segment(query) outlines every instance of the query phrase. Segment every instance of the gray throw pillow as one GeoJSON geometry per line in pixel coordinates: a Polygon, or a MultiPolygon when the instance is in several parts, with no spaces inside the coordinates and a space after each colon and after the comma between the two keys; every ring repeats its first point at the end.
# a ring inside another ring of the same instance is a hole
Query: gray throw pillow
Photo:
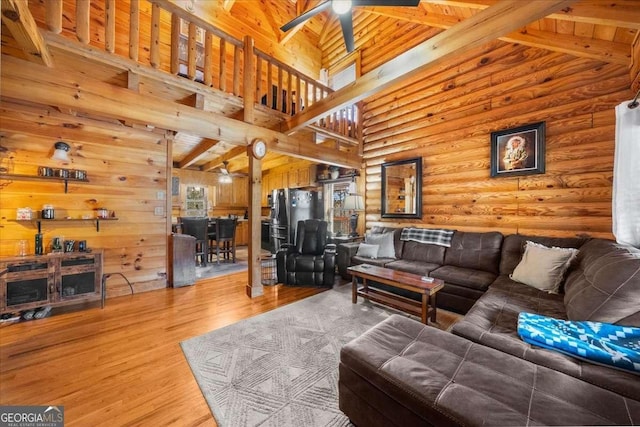
{"type": "Polygon", "coordinates": [[[356,255],[360,257],[367,258],[376,259],[378,255],[379,249],[379,245],[374,245],[365,243],[361,243],[358,248],[356,255]]]}
{"type": "Polygon", "coordinates": [[[379,245],[378,256],[380,258],[395,258],[395,254],[394,239],[393,232],[389,232],[385,233],[377,234],[371,233],[367,234],[365,238],[365,242],[369,244],[379,245]]]}

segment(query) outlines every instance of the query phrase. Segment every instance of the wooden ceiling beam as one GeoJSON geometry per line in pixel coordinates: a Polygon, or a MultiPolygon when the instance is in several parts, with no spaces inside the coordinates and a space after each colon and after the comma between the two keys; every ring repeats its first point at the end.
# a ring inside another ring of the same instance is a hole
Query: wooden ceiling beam
{"type": "MultiPolygon", "coordinates": [[[[287,32],[279,39],[279,43],[282,45],[286,43],[302,29],[303,29],[307,22],[308,21],[304,21],[291,29],[287,32]]],[[[307,9],[303,9],[304,6],[302,1],[298,1],[296,4],[296,9],[297,11],[296,16],[301,15],[304,11],[316,6],[321,1],[315,0],[307,9]]],[[[280,31],[278,27],[279,33],[280,31]]],[[[291,18],[294,19],[295,17],[291,18]]]]}
{"type": "Polygon", "coordinates": [[[230,12],[232,8],[236,1],[237,0],[223,0],[223,8],[226,12],[230,12]]]}
{"type": "Polygon", "coordinates": [[[181,161],[177,162],[176,167],[181,169],[186,168],[195,162],[200,158],[207,153],[207,151],[217,145],[221,141],[213,139],[205,138],[201,142],[184,157],[181,161]]]}
{"type": "Polygon", "coordinates": [[[45,65],[48,67],[53,67],[53,59],[32,15],[28,7],[28,2],[21,0],[1,0],[1,19],[26,56],[29,61],[45,65]]]}
{"type": "Polygon", "coordinates": [[[505,0],[457,24],[383,64],[342,89],[332,93],[326,98],[308,107],[305,111],[294,116],[286,122],[285,127],[288,132],[296,130],[316,121],[320,118],[384,90],[393,85],[451,57],[510,33],[533,21],[543,18],[556,11],[572,4],[574,0],[563,0],[522,2],[518,0],[505,0]]]}
{"type": "MultiPolygon", "coordinates": [[[[622,65],[628,65],[630,57],[630,52],[627,44],[545,31],[527,29],[526,31],[515,31],[498,39],[512,43],[516,43],[558,52],[567,53],[579,57],[589,58],[622,65]]],[[[461,21],[453,16],[429,14],[422,10],[409,13],[405,10],[381,7],[363,8],[367,12],[378,15],[437,28],[448,29],[461,21]]]]}
{"type": "Polygon", "coordinates": [[[225,153],[213,159],[200,167],[200,171],[208,171],[213,169],[222,165],[224,161],[229,161],[234,158],[242,155],[247,156],[247,148],[244,146],[239,146],[233,148],[225,153]]]}
{"type": "MultiPolygon", "coordinates": [[[[547,18],[601,25],[629,28],[640,29],[640,8],[637,2],[625,1],[583,0],[549,15],[547,18]]],[[[483,10],[495,4],[498,0],[422,0],[428,3],[483,10]]]]}
{"type": "Polygon", "coordinates": [[[245,147],[257,138],[264,139],[270,150],[292,156],[319,162],[323,161],[346,167],[359,167],[361,159],[356,153],[344,152],[319,147],[308,141],[301,141],[297,138],[275,131],[250,124],[215,113],[179,104],[148,94],[142,95],[131,90],[95,80],[85,75],[67,72],[59,72],[54,68],[44,70],[41,66],[2,54],[2,96],[4,97],[100,115],[104,117],[129,120],[147,124],[175,131],[188,133],[245,147]]]}

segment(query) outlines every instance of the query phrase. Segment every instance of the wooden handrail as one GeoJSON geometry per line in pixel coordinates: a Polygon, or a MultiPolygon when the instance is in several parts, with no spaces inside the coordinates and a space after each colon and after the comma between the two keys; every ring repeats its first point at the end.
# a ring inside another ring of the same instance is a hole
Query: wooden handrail
{"type": "MultiPolygon", "coordinates": [[[[129,58],[135,61],[142,61],[139,49],[148,47],[148,66],[196,81],[210,87],[242,97],[244,90],[243,75],[255,75],[255,103],[262,103],[265,96],[269,107],[286,114],[293,115],[330,95],[334,90],[313,78],[306,75],[254,47],[250,50],[255,59],[248,64],[242,61],[245,47],[244,42],[224,32],[201,18],[190,13],[169,0],[146,0],[151,6],[151,26],[140,25],[141,11],[140,0],[129,0],[129,58]],[[161,18],[161,9],[171,15],[170,26],[171,41],[170,62],[161,64],[161,59],[167,57],[161,53],[161,25],[166,25],[166,21],[161,18]],[[150,46],[140,46],[140,40],[148,40],[150,46]],[[241,70],[242,66],[256,68],[241,70]],[[140,31],[150,31],[141,35],[140,31]]],[[[357,122],[360,115],[355,106],[348,106],[317,121],[313,127],[328,134],[337,135],[350,143],[358,137],[357,122]]],[[[89,0],[75,0],[75,32],[79,43],[88,44],[92,43],[90,27],[92,9],[89,0]]],[[[115,42],[116,8],[117,0],[105,0],[105,29],[104,50],[113,54],[116,50],[115,42]]],[[[63,0],[45,1],[45,22],[49,30],[55,33],[62,33],[63,0]]]]}

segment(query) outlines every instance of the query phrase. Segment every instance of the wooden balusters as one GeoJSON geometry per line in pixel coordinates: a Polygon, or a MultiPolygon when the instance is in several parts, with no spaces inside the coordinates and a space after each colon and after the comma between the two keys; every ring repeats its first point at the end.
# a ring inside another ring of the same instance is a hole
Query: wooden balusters
{"type": "Polygon", "coordinates": [[[226,65],[226,43],[225,39],[221,38],[219,48],[220,55],[219,68],[219,89],[226,92],[226,77],[225,73],[226,65]]]}
{"type": "Polygon", "coordinates": [[[208,86],[212,86],[213,82],[213,55],[212,51],[213,43],[213,34],[207,30],[205,34],[204,59],[204,84],[208,86]]]}
{"type": "Polygon", "coordinates": [[[131,0],[130,7],[130,19],[129,42],[129,58],[135,61],[139,60],[138,59],[139,51],[139,18],[140,14],[139,5],[139,0],[131,0]]]}
{"type": "Polygon", "coordinates": [[[234,55],[233,78],[233,94],[239,97],[240,93],[240,83],[241,79],[240,78],[241,60],[243,55],[242,50],[238,45],[234,45],[234,55]]]}
{"type": "Polygon", "coordinates": [[[188,26],[187,53],[187,77],[192,80],[194,80],[196,76],[196,65],[197,60],[196,43],[196,25],[191,21],[188,26]]]}
{"type": "Polygon", "coordinates": [[[295,114],[301,111],[302,107],[301,102],[301,79],[299,75],[296,75],[296,85],[295,98],[293,102],[295,103],[295,108],[296,109],[292,110],[292,114],[295,114]]]}
{"type": "Polygon", "coordinates": [[[180,57],[179,53],[180,39],[180,30],[181,18],[176,13],[172,13],[171,20],[171,46],[170,65],[170,69],[172,74],[178,74],[179,72],[180,57]]]}
{"type": "Polygon", "coordinates": [[[262,65],[263,59],[259,56],[257,56],[256,61],[256,98],[254,98],[260,102],[262,91],[262,86],[263,88],[262,81],[262,65]]]}
{"type": "Polygon", "coordinates": [[[304,88],[304,106],[306,109],[309,105],[309,87],[308,82],[305,78],[304,83],[305,83],[304,88]]]}
{"type": "MultiPolygon", "coordinates": [[[[129,0],[129,58],[139,62],[141,40],[149,40],[149,65],[157,69],[161,68],[161,59],[168,53],[161,50],[161,35],[170,32],[171,38],[168,67],[172,74],[185,76],[225,92],[230,84],[229,92],[236,96],[243,96],[245,83],[242,77],[248,72],[246,55],[250,55],[255,66],[251,71],[255,88],[255,102],[260,103],[265,99],[268,107],[290,115],[296,114],[328,96],[333,90],[312,78],[254,48],[246,53],[243,42],[219,30],[204,20],[166,2],[150,0],[141,9],[140,0],[129,0]],[[161,18],[163,13],[171,13],[170,24],[161,18]],[[147,13],[147,5],[151,10],[151,21],[140,13],[147,13]],[[233,69],[227,68],[227,61],[233,61],[233,69]],[[168,32],[162,25],[171,25],[168,32]],[[145,28],[140,28],[141,19],[145,28]],[[233,45],[233,53],[230,48],[229,44],[233,45]]],[[[357,138],[356,116],[359,112],[352,105],[319,119],[315,126],[322,127],[328,132],[352,138],[357,138]]],[[[117,0],[104,0],[104,49],[111,54],[116,52],[117,7],[120,14],[125,6],[117,0]]],[[[91,4],[101,0],[69,0],[69,4],[75,4],[75,25],[77,39],[84,44],[91,43],[91,4]]],[[[55,33],[62,33],[65,0],[46,0],[45,5],[45,21],[48,29],[55,33]]],[[[95,7],[94,14],[101,8],[95,7]]],[[[102,18],[94,15],[93,20],[102,18]]],[[[142,46],[144,52],[148,46],[142,46]]],[[[101,41],[93,39],[96,44],[101,41]]]]}
{"type": "Polygon", "coordinates": [[[160,64],[159,38],[160,36],[160,6],[153,2],[152,7],[151,29],[150,50],[150,63],[153,68],[158,68],[160,64]]]}
{"type": "Polygon", "coordinates": [[[115,34],[116,12],[116,7],[115,0],[105,0],[105,50],[110,53],[114,53],[115,49],[115,34]]]}
{"type": "Polygon", "coordinates": [[[90,0],[76,0],[76,35],[79,41],[84,44],[88,44],[90,41],[90,0]]]}
{"type": "Polygon", "coordinates": [[[287,104],[285,112],[289,114],[293,111],[293,103],[294,95],[292,92],[292,75],[290,71],[287,71],[287,104]]]}
{"type": "Polygon", "coordinates": [[[50,0],[45,3],[46,9],[46,15],[45,19],[48,29],[53,32],[57,34],[61,33],[62,29],[62,17],[63,11],[62,6],[62,0],[50,0]]]}
{"type": "Polygon", "coordinates": [[[273,95],[272,65],[270,61],[267,61],[267,104],[269,108],[273,108],[272,102],[274,93],[273,95]]]}
{"type": "Polygon", "coordinates": [[[279,111],[283,111],[283,70],[281,67],[277,67],[278,73],[278,79],[276,87],[277,87],[276,92],[276,98],[277,100],[276,105],[276,109],[279,111]]]}

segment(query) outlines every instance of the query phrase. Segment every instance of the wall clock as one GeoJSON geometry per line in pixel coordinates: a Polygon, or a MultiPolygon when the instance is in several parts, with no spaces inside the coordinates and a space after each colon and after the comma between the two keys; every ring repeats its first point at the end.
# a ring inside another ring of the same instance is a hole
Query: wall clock
{"type": "Polygon", "coordinates": [[[252,155],[257,159],[262,159],[266,154],[266,149],[267,149],[265,141],[258,139],[252,144],[252,155]]]}

